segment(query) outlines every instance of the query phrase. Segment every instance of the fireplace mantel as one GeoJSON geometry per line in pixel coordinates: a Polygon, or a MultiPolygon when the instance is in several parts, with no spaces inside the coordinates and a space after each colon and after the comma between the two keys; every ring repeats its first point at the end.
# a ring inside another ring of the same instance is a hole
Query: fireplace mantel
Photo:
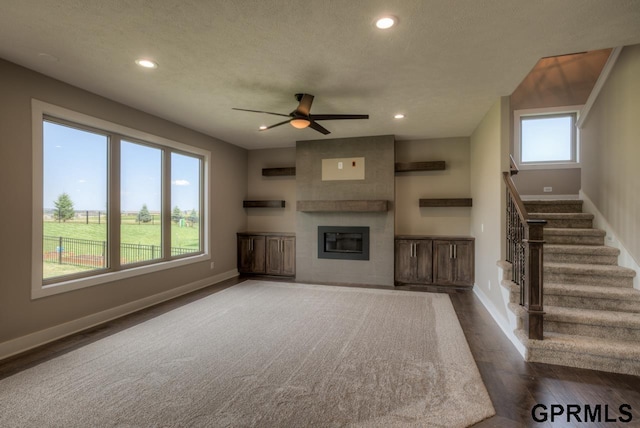
{"type": "Polygon", "coordinates": [[[389,208],[389,200],[297,200],[297,211],[306,212],[386,212],[389,208]]]}

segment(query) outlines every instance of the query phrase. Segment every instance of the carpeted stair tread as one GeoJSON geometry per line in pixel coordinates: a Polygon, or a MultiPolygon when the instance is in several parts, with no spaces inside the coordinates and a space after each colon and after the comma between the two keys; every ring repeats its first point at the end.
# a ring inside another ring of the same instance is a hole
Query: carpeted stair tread
{"type": "Polygon", "coordinates": [[[581,255],[596,255],[617,256],[620,254],[620,250],[614,247],[607,246],[579,245],[548,244],[544,244],[544,253],[565,253],[581,255]]]}
{"type": "MultiPolygon", "coordinates": [[[[577,284],[572,284],[544,282],[544,301],[546,306],[552,306],[572,308],[615,311],[633,313],[640,317],[640,291],[632,288],[577,284]]],[[[520,287],[511,280],[504,279],[500,282],[501,286],[509,291],[509,302],[517,304],[520,300],[520,287]]],[[[519,308],[509,307],[515,315],[519,308]]]]}
{"type": "MultiPolygon", "coordinates": [[[[551,306],[619,312],[635,313],[640,318],[640,291],[634,289],[630,287],[615,287],[604,285],[573,284],[557,283],[544,283],[544,305],[551,306]]],[[[510,297],[511,301],[517,301],[519,298],[519,290],[510,292],[514,295],[510,297]]]]}
{"type": "Polygon", "coordinates": [[[607,311],[586,309],[571,308],[552,306],[544,306],[545,313],[544,317],[545,321],[551,321],[590,325],[617,327],[636,329],[640,329],[640,317],[635,313],[607,311]]]}
{"type": "Polygon", "coordinates": [[[528,213],[541,212],[549,212],[553,213],[564,212],[582,212],[582,208],[583,200],[525,200],[523,201],[528,213]]]}
{"type": "Polygon", "coordinates": [[[527,344],[530,348],[543,348],[580,354],[588,354],[614,358],[617,359],[626,359],[636,361],[640,367],[640,343],[601,338],[596,340],[592,337],[584,336],[570,335],[548,332],[544,332],[544,341],[527,339],[524,331],[518,329],[515,333],[522,342],[527,344]]]}
{"type": "Polygon", "coordinates": [[[590,285],[556,283],[550,282],[544,284],[544,289],[545,295],[550,294],[568,296],[576,296],[603,299],[635,301],[640,305],[640,291],[633,288],[619,287],[613,287],[590,285]]]}
{"type": "Polygon", "coordinates": [[[590,228],[564,228],[544,227],[544,239],[547,244],[558,244],[581,245],[590,245],[603,246],[606,233],[602,230],[590,228]]]}
{"type": "Polygon", "coordinates": [[[603,230],[590,228],[544,228],[544,235],[559,235],[582,236],[600,236],[604,237],[607,233],[603,230]]]}
{"type": "Polygon", "coordinates": [[[612,265],[585,264],[569,263],[553,263],[549,262],[544,264],[544,273],[555,273],[581,275],[594,276],[599,275],[612,276],[626,278],[634,278],[636,274],[634,270],[620,266],[612,265]]]}
{"type": "Polygon", "coordinates": [[[593,220],[595,215],[588,213],[579,212],[571,213],[555,213],[551,212],[547,213],[535,212],[528,213],[530,218],[539,219],[547,219],[545,220],[554,219],[569,219],[573,218],[578,219],[584,219],[593,220]]]}
{"type": "Polygon", "coordinates": [[[544,245],[544,259],[545,263],[578,263],[589,264],[612,265],[618,265],[618,258],[620,251],[615,248],[602,245],[583,245],[559,244],[551,243],[544,245]]]}
{"type": "Polygon", "coordinates": [[[591,228],[593,224],[594,214],[584,213],[533,213],[528,213],[530,219],[543,220],[548,221],[545,227],[550,228],[591,228]]]}

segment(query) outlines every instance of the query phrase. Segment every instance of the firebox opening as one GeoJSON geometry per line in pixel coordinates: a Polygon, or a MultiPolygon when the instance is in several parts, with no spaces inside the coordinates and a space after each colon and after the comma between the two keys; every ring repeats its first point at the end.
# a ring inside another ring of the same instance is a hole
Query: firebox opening
{"type": "Polygon", "coordinates": [[[318,258],[335,259],[360,260],[369,260],[369,227],[320,226],[318,226],[318,258]]]}

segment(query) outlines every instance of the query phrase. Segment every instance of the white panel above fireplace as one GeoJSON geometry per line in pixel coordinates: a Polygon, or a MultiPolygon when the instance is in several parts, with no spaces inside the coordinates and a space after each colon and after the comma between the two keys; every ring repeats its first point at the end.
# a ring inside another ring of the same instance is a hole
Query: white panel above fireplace
{"type": "Polygon", "coordinates": [[[322,181],[353,180],[365,180],[365,157],[358,157],[356,158],[344,158],[322,159],[322,181]]]}

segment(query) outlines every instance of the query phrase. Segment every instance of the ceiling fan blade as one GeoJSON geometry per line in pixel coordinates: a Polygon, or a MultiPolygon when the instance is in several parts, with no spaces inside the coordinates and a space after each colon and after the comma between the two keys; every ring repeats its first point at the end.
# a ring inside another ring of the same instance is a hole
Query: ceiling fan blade
{"type": "Polygon", "coordinates": [[[252,112],[261,113],[274,115],[286,117],[290,117],[290,115],[278,113],[263,111],[254,110],[235,108],[231,108],[234,110],[252,112]]]}
{"type": "Polygon", "coordinates": [[[330,131],[323,127],[319,124],[313,121],[311,121],[309,127],[325,135],[330,134],[330,131]]]}
{"type": "Polygon", "coordinates": [[[313,95],[307,94],[296,94],[296,97],[299,101],[299,105],[295,112],[295,113],[300,114],[305,116],[309,116],[311,107],[314,97],[313,95]]]}
{"type": "Polygon", "coordinates": [[[309,115],[309,118],[314,121],[319,120],[333,120],[354,119],[368,119],[370,115],[365,115],[343,114],[315,114],[313,115],[309,115]]]}
{"type": "Polygon", "coordinates": [[[260,129],[260,131],[264,131],[290,122],[291,119],[284,121],[267,127],[263,129],[260,129]]]}

